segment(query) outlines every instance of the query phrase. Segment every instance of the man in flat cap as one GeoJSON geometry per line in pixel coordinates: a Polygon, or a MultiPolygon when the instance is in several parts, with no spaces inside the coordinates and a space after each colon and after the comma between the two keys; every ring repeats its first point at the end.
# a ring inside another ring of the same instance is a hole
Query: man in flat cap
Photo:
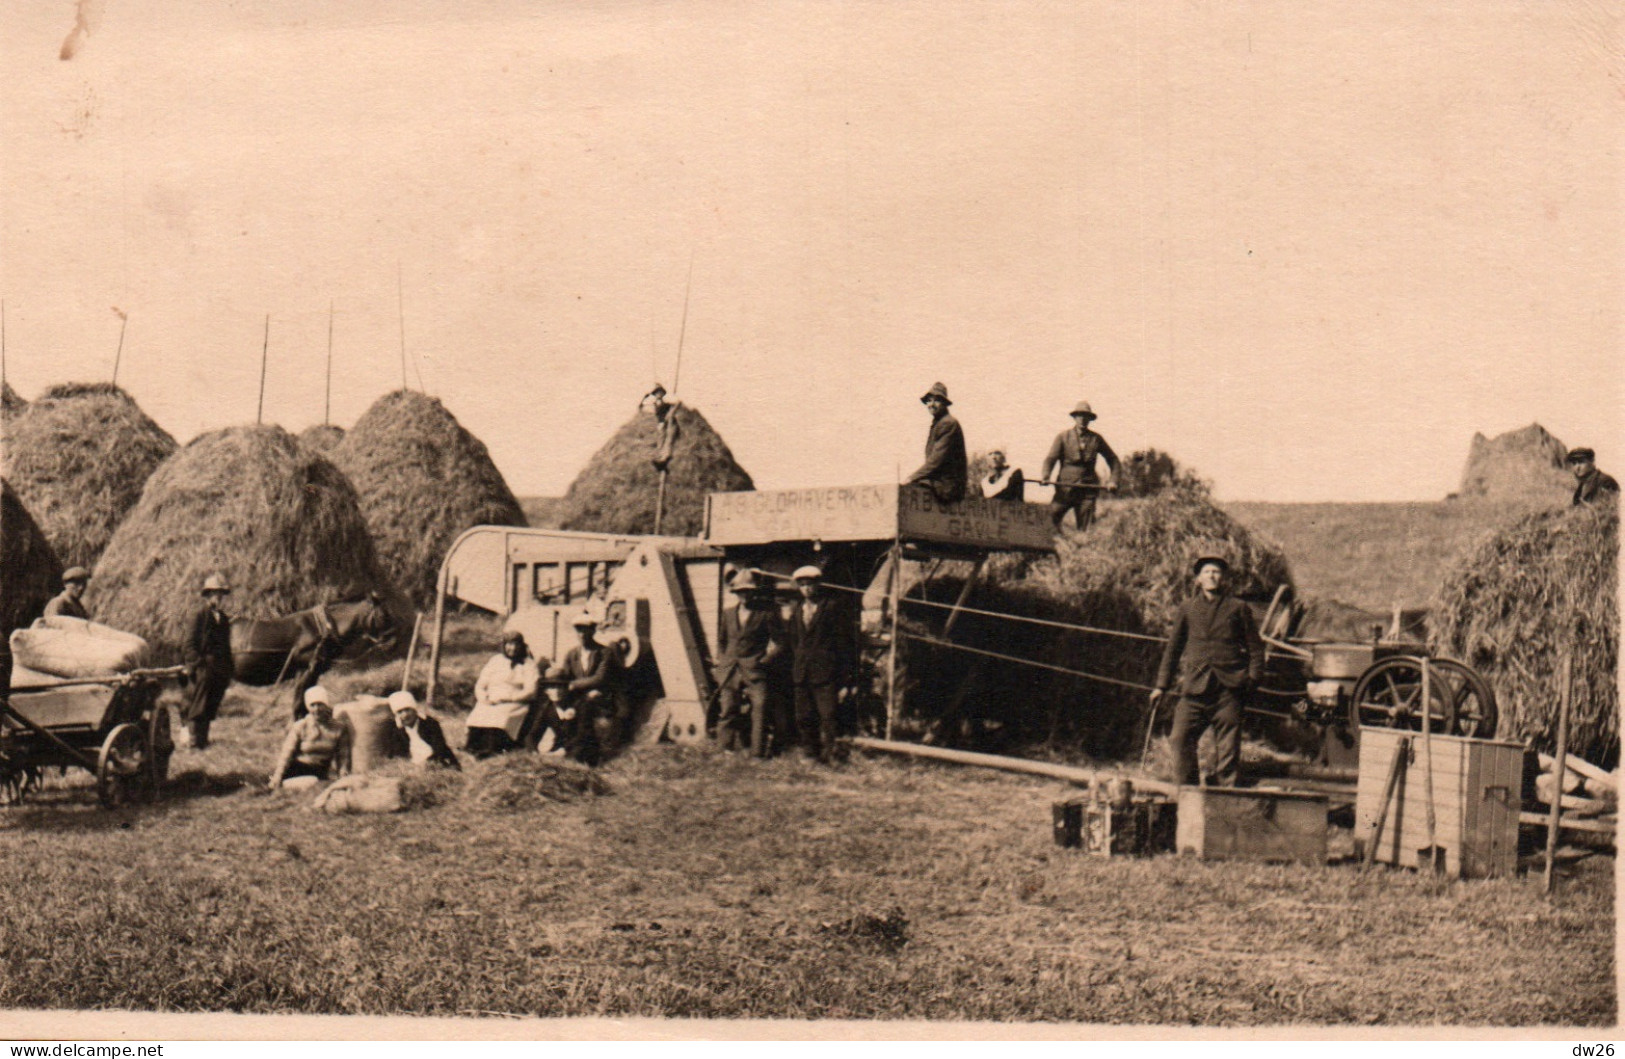
{"type": "Polygon", "coordinates": [[[1240,780],[1240,734],[1244,699],[1263,677],[1265,651],[1250,608],[1224,590],[1230,564],[1220,555],[1200,554],[1191,569],[1198,591],[1178,610],[1149,700],[1154,711],[1172,684],[1177,666],[1181,677],[1171,736],[1174,758],[1174,782],[1193,786],[1199,779],[1197,750],[1202,731],[1211,726],[1214,732],[1217,783],[1222,786],[1236,787],[1240,780]]]}
{"type": "Polygon", "coordinates": [[[90,613],[82,601],[90,575],[89,571],[81,566],[73,566],[64,572],[62,579],[63,583],[63,590],[47,603],[43,612],[45,617],[59,616],[90,620],[90,613]]]}
{"type": "Polygon", "coordinates": [[[950,503],[962,500],[967,492],[968,461],[963,431],[959,423],[948,411],[951,404],[945,384],[937,382],[920,398],[931,414],[932,422],[926,443],[924,464],[908,478],[907,484],[919,484],[927,487],[938,502],[950,503]]]}
{"type": "Polygon", "coordinates": [[[827,764],[834,762],[836,745],[839,690],[850,684],[856,655],[854,630],[844,611],[822,588],[822,570],[809,564],[795,570],[792,576],[801,597],[790,613],[788,626],[796,720],[805,754],[827,764]]]}
{"type": "Polygon", "coordinates": [[[747,743],[755,756],[766,756],[768,728],[768,666],[784,649],[785,636],[774,599],[760,588],[749,570],[736,575],[728,587],[738,601],[736,606],[723,608],[719,622],[718,639],[719,654],[715,670],[720,704],[717,725],[717,740],[723,749],[732,750],[747,743]]]}
{"type": "Polygon", "coordinates": [[[1050,507],[1050,515],[1055,528],[1059,531],[1067,511],[1073,512],[1076,529],[1081,532],[1091,525],[1095,515],[1097,494],[1103,488],[1096,471],[1097,458],[1105,460],[1113,480],[1104,488],[1114,488],[1120,465],[1118,457],[1103,437],[1091,429],[1090,424],[1097,417],[1088,401],[1080,401],[1072,411],[1073,427],[1057,435],[1042,465],[1041,480],[1054,485],[1054,494],[1050,507]]]}
{"type": "Polygon", "coordinates": [[[1588,447],[1572,449],[1566,458],[1577,483],[1572,501],[1573,507],[1602,501],[1617,502],[1620,486],[1616,480],[1596,467],[1594,451],[1588,447]]]}

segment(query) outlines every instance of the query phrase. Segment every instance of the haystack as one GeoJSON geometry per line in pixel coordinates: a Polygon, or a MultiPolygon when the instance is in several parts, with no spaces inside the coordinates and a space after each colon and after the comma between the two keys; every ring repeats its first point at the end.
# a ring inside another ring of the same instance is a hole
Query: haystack
{"type": "Polygon", "coordinates": [[[304,449],[280,426],[230,428],[202,435],[175,453],[152,475],[139,503],[119,527],[95,569],[88,600],[98,620],[143,635],[165,656],[174,658],[200,603],[199,588],[210,573],[222,573],[235,589],[228,608],[236,617],[271,617],[328,602],[357,598],[369,591],[392,592],[381,569],[353,487],[332,463],[304,449]]]}
{"type": "Polygon", "coordinates": [[[1574,484],[1566,469],[1566,451],[1565,445],[1538,424],[1532,425],[1488,439],[1481,432],[1474,435],[1459,491],[1459,496],[1535,502],[1568,500],[1574,484]]]}
{"type": "Polygon", "coordinates": [[[1563,654],[1571,652],[1573,671],[1569,748],[1597,764],[1612,768],[1619,756],[1617,663],[1619,516],[1614,504],[1533,513],[1490,535],[1468,551],[1446,572],[1433,605],[1433,648],[1479,669],[1495,690],[1500,711],[1499,738],[1529,741],[1550,753],[1555,743],[1563,654]]]}
{"type": "Polygon", "coordinates": [[[9,382],[0,382],[0,410],[9,415],[19,413],[27,407],[27,402],[12,387],[9,382]]]}
{"type": "MultiPolygon", "coordinates": [[[[653,414],[641,411],[619,429],[589,461],[567,490],[561,522],[563,529],[616,533],[652,533],[660,478],[651,461],[656,451],[658,426],[653,414]]],[[[712,492],[753,490],[751,476],[736,463],[728,446],[697,409],[681,404],[669,413],[677,417],[679,431],[669,466],[661,531],[665,535],[697,535],[703,527],[705,495],[712,492]]]]}
{"type": "Polygon", "coordinates": [[[308,427],[298,435],[298,442],[317,454],[326,455],[344,439],[345,432],[342,428],[332,425],[322,424],[308,427]]]}
{"type": "Polygon", "coordinates": [[[48,390],[19,413],[7,416],[7,475],[64,565],[93,566],[127,512],[135,505],[149,476],[176,448],[175,440],[148,417],[125,391],[111,383],[60,385],[48,390]]]}
{"type": "Polygon", "coordinates": [[[354,485],[385,571],[420,608],[432,607],[438,571],[447,548],[461,532],[476,525],[526,526],[522,510],[482,442],[464,429],[436,398],[403,389],[380,398],[331,451],[330,457],[354,485]]]}
{"type": "Polygon", "coordinates": [[[27,625],[41,613],[46,602],[61,589],[60,580],[63,567],[44,535],[8,480],[0,481],[0,638],[8,636],[13,629],[27,625]]]}

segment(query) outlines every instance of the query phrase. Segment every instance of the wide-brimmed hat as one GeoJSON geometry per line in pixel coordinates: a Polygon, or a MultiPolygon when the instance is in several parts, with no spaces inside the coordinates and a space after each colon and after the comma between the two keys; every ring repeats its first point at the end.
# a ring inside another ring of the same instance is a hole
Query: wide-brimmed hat
{"type": "Polygon", "coordinates": [[[410,691],[402,690],[390,694],[386,701],[393,714],[399,714],[407,710],[418,710],[418,702],[410,691]]]}
{"type": "Polygon", "coordinates": [[[1595,462],[1595,454],[1593,449],[1589,447],[1580,447],[1570,450],[1567,456],[1567,463],[1595,462]]]}
{"type": "Polygon", "coordinates": [[[728,586],[731,591],[738,593],[747,593],[755,590],[760,586],[751,573],[747,570],[736,575],[728,586]]]}
{"type": "Polygon", "coordinates": [[[572,619],[571,624],[574,628],[596,628],[599,624],[589,611],[582,610],[572,619]]]}
{"type": "Polygon", "coordinates": [[[62,576],[62,582],[65,584],[75,582],[87,582],[91,576],[90,572],[85,568],[81,566],[74,566],[67,569],[62,576]]]}
{"type": "Polygon", "coordinates": [[[1074,417],[1083,416],[1092,420],[1099,417],[1093,412],[1091,404],[1087,401],[1079,401],[1070,413],[1074,417]]]}
{"type": "Polygon", "coordinates": [[[933,397],[940,398],[946,406],[953,403],[949,397],[946,386],[940,382],[935,382],[930,388],[920,399],[922,403],[933,397]]]}
{"type": "Polygon", "coordinates": [[[792,579],[796,581],[811,580],[821,580],[823,576],[821,569],[814,565],[805,565],[795,570],[792,575],[792,579]]]}
{"type": "Polygon", "coordinates": [[[211,592],[228,593],[232,591],[231,587],[224,577],[218,574],[211,574],[206,578],[202,587],[202,592],[206,594],[211,592]]]}

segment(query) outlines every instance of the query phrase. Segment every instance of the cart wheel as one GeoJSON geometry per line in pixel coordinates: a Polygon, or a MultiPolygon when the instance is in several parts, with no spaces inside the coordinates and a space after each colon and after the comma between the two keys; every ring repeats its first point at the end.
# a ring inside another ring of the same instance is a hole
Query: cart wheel
{"type": "MultiPolygon", "coordinates": [[[[1384,727],[1420,731],[1422,726],[1422,673],[1419,661],[1409,657],[1391,657],[1377,662],[1366,670],[1357,681],[1353,693],[1353,707],[1356,723],[1363,726],[1384,727]]],[[[1430,730],[1444,734],[1456,731],[1456,699],[1454,678],[1438,674],[1436,665],[1431,686],[1430,730]]]]}
{"type": "Polygon", "coordinates": [[[156,702],[151,705],[151,712],[147,724],[149,755],[149,783],[152,793],[159,791],[167,780],[170,762],[174,748],[170,712],[166,706],[156,702]]]}
{"type": "Polygon", "coordinates": [[[1431,665],[1434,675],[1448,680],[1451,687],[1455,717],[1452,732],[1466,738],[1491,739],[1495,737],[1498,724],[1498,706],[1493,690],[1483,676],[1468,665],[1452,659],[1433,659],[1431,665]]]}
{"type": "Polygon", "coordinates": [[[144,732],[137,725],[126,723],[115,726],[107,736],[100,750],[96,774],[98,797],[104,806],[111,809],[130,801],[145,790],[150,774],[149,749],[144,732]]]}

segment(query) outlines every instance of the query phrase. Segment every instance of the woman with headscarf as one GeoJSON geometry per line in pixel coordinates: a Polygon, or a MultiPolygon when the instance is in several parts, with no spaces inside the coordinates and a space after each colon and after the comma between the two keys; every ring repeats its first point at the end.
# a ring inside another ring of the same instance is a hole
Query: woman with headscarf
{"type": "Polygon", "coordinates": [[[291,725],[280,750],[278,761],[270,777],[269,786],[272,791],[282,786],[285,780],[301,776],[313,776],[324,780],[350,771],[352,734],[350,727],[334,715],[328,692],[319,684],[307,690],[304,700],[308,713],[291,725]]]}
{"type": "Polygon", "coordinates": [[[531,710],[535,704],[540,680],[540,662],[530,654],[523,635],[514,630],[504,637],[500,653],[492,657],[482,670],[475,686],[475,706],[468,716],[465,749],[477,759],[519,748],[531,710]]]}

